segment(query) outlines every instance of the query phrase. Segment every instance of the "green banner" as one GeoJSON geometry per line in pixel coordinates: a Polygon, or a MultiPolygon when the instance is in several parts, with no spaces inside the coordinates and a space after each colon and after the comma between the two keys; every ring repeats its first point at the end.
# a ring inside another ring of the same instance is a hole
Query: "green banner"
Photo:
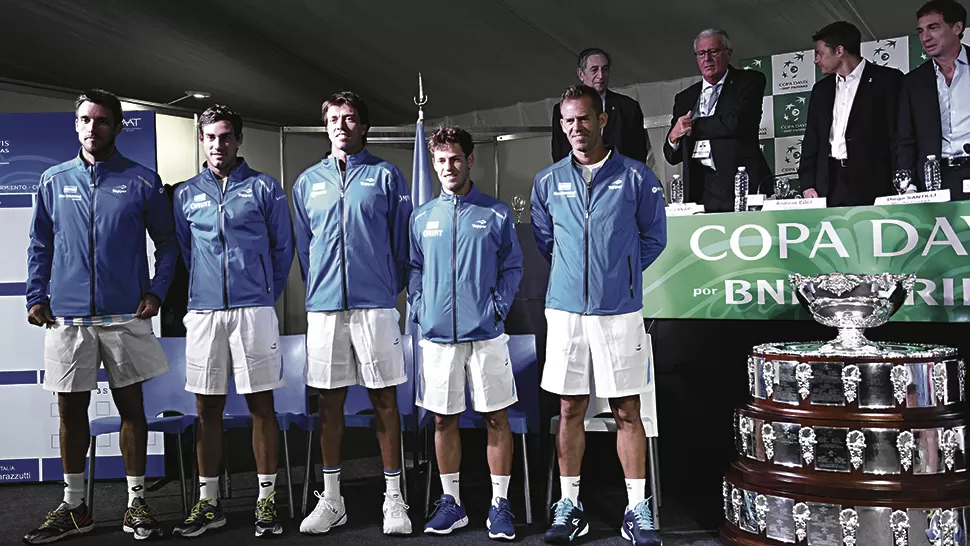
{"type": "Polygon", "coordinates": [[[667,218],[668,248],[644,274],[644,317],[652,318],[741,319],[745,320],[812,319],[797,302],[787,280],[790,273],[813,274],[836,272],[851,273],[916,273],[918,278],[912,295],[891,320],[914,322],[965,322],[970,320],[970,202],[716,214],[667,218]]]}

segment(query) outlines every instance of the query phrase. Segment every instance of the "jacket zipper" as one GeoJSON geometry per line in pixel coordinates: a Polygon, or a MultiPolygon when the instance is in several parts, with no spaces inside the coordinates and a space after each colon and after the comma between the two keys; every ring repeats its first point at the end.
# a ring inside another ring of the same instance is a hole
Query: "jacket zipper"
{"type": "Polygon", "coordinates": [[[347,282],[347,270],[345,241],[344,218],[344,201],[346,182],[349,177],[349,165],[346,166],[346,170],[342,172],[340,168],[339,160],[333,157],[335,168],[337,169],[340,182],[340,201],[339,205],[340,213],[340,238],[341,260],[343,310],[349,309],[347,282]]]}
{"type": "Polygon", "coordinates": [[[589,228],[590,206],[592,195],[592,190],[593,180],[595,173],[590,176],[590,180],[587,184],[587,199],[585,215],[584,238],[585,251],[584,260],[584,280],[585,284],[584,291],[584,305],[583,314],[587,314],[589,297],[589,228]]]}
{"type": "Polygon", "coordinates": [[[224,205],[221,199],[218,208],[219,219],[218,223],[219,235],[223,248],[223,287],[224,309],[229,309],[228,290],[228,253],[227,244],[224,232],[224,214],[223,216],[224,205]]]}
{"type": "Polygon", "coordinates": [[[497,329],[499,320],[498,313],[497,305],[495,303],[495,287],[490,287],[491,301],[493,309],[494,328],[497,329]]]}
{"type": "Polygon", "coordinates": [[[458,197],[456,194],[453,198],[453,249],[452,263],[453,283],[453,299],[452,303],[453,311],[453,325],[454,343],[458,344],[457,327],[457,266],[456,262],[457,258],[457,229],[458,207],[458,197]]]}
{"type": "Polygon", "coordinates": [[[632,262],[630,256],[628,256],[628,264],[629,282],[630,296],[632,300],[634,297],[633,281],[632,272],[632,262]]]}
{"type": "Polygon", "coordinates": [[[91,195],[90,214],[89,233],[90,257],[91,279],[91,315],[96,317],[96,295],[95,290],[96,282],[95,267],[96,263],[95,256],[95,209],[97,189],[96,172],[96,165],[90,166],[91,180],[91,195]]]}

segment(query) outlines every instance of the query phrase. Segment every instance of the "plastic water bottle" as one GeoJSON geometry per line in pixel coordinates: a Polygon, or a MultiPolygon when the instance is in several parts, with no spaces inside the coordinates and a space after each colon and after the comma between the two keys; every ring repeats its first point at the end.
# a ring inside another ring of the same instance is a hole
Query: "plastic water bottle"
{"type": "Polygon", "coordinates": [[[734,180],[735,198],[734,212],[747,211],[747,199],[749,187],[749,177],[744,166],[739,166],[734,180]]]}
{"type": "Polygon", "coordinates": [[[935,191],[940,190],[942,184],[941,175],[941,169],[940,164],[935,155],[932,154],[927,156],[926,162],[924,165],[924,181],[927,191],[935,191]]]}
{"type": "Polygon", "coordinates": [[[680,175],[674,174],[670,183],[670,204],[683,204],[684,200],[684,186],[683,181],[680,175]]]}

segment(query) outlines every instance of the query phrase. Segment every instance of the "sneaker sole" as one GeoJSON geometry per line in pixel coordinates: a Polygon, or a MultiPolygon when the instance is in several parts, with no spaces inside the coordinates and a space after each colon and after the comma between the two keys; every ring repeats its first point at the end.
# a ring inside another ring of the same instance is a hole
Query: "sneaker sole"
{"type": "Polygon", "coordinates": [[[125,533],[133,535],[135,540],[145,540],[151,538],[156,535],[160,537],[164,534],[161,529],[153,529],[148,532],[148,534],[140,535],[135,532],[135,529],[126,525],[123,525],[122,529],[125,533]]]}
{"type": "Polygon", "coordinates": [[[560,537],[556,537],[550,540],[549,538],[544,537],[544,541],[548,544],[559,544],[557,545],[567,544],[573,541],[575,538],[583,536],[587,534],[589,530],[589,526],[586,522],[583,527],[575,532],[570,536],[561,538],[560,537]]]}
{"type": "Polygon", "coordinates": [[[262,537],[270,535],[282,535],[283,531],[282,525],[277,525],[270,529],[263,529],[257,528],[255,532],[255,537],[262,537]]]}
{"type": "MultiPolygon", "coordinates": [[[[621,529],[621,537],[630,542],[630,543],[635,545],[635,541],[631,534],[628,533],[625,527],[621,529]]],[[[658,546],[662,546],[662,538],[661,540],[658,544],[658,546]]]]}
{"type": "Polygon", "coordinates": [[[425,528],[424,531],[426,534],[430,534],[445,535],[449,534],[456,529],[462,528],[468,525],[468,517],[466,516],[456,521],[451,527],[441,530],[430,528],[425,528]]]}
{"type": "Polygon", "coordinates": [[[195,532],[189,533],[182,532],[178,533],[173,532],[174,535],[187,538],[191,538],[196,537],[201,535],[209,529],[216,529],[225,526],[227,522],[226,518],[222,518],[222,519],[214,521],[210,523],[203,525],[199,530],[195,532]]]}
{"type": "Polygon", "coordinates": [[[344,525],[347,521],[347,516],[346,511],[342,516],[329,527],[322,531],[305,528],[301,523],[300,532],[304,534],[325,534],[330,531],[334,527],[344,525]]]}
{"type": "Polygon", "coordinates": [[[48,544],[71,536],[83,534],[92,531],[95,526],[93,522],[88,526],[69,530],[59,535],[43,539],[26,542],[29,544],[48,544]]]}
{"type": "Polygon", "coordinates": [[[504,533],[492,533],[490,526],[490,520],[486,518],[486,527],[489,532],[488,533],[489,538],[495,540],[514,540],[515,536],[514,531],[511,536],[507,535],[504,533]]]}

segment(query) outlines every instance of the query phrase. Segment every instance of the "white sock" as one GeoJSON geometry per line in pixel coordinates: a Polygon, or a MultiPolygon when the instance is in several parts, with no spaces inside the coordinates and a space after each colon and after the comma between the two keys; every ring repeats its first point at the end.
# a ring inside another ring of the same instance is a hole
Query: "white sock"
{"type": "Polygon", "coordinates": [[[200,499],[209,499],[209,504],[215,506],[217,503],[219,496],[219,477],[200,477],[200,499]]]}
{"type": "Polygon", "coordinates": [[[507,499],[510,476],[502,476],[491,474],[492,491],[493,497],[491,503],[496,505],[499,498],[507,499]]]}
{"type": "Polygon", "coordinates": [[[67,504],[69,508],[75,508],[79,506],[83,500],[84,490],[84,472],[75,474],[64,474],[64,493],[63,502],[67,504]]]}
{"type": "Polygon", "coordinates": [[[145,489],[145,476],[127,476],[128,494],[128,507],[132,506],[134,499],[141,497],[144,501],[145,489]]]}
{"type": "Polygon", "coordinates": [[[276,472],[273,474],[257,474],[259,488],[258,501],[261,501],[269,497],[275,490],[275,483],[277,476],[276,472]]]}
{"type": "Polygon", "coordinates": [[[328,499],[328,500],[339,501],[341,497],[340,488],[340,466],[334,467],[323,467],[324,489],[324,497],[328,499]]]}
{"type": "Polygon", "coordinates": [[[562,493],[562,499],[570,499],[574,506],[578,506],[578,499],[580,483],[580,476],[571,477],[561,476],[560,478],[562,493]]]}
{"type": "Polygon", "coordinates": [[[440,475],[443,491],[443,493],[453,496],[457,505],[461,505],[459,494],[459,478],[460,472],[449,474],[442,474],[440,475]]]}
{"type": "Polygon", "coordinates": [[[401,470],[390,471],[385,469],[384,473],[386,484],[386,493],[391,496],[396,495],[401,496],[401,470]]]}
{"type": "Polygon", "coordinates": [[[625,479],[628,496],[628,509],[633,509],[641,502],[645,500],[645,495],[646,479],[625,479]]]}

